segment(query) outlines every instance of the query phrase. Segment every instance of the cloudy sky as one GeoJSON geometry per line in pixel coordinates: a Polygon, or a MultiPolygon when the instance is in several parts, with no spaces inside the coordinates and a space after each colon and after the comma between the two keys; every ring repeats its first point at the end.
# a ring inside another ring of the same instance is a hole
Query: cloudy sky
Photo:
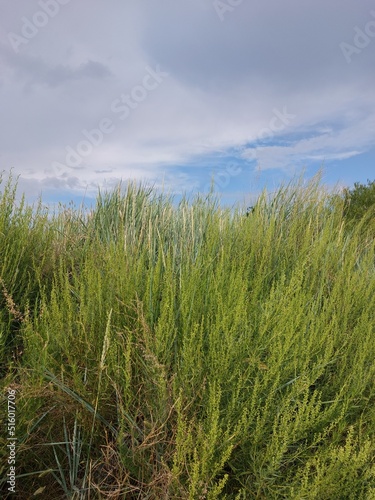
{"type": "Polygon", "coordinates": [[[33,200],[41,194],[47,203],[94,197],[98,187],[112,188],[120,179],[146,181],[173,193],[208,191],[211,181],[225,203],[247,203],[265,186],[271,191],[303,170],[307,178],[323,167],[323,181],[329,186],[346,185],[375,179],[375,5],[373,0],[318,0],[309,2],[298,0],[165,0],[157,2],[150,0],[0,0],[0,171],[12,169],[28,199],[33,200]]]}

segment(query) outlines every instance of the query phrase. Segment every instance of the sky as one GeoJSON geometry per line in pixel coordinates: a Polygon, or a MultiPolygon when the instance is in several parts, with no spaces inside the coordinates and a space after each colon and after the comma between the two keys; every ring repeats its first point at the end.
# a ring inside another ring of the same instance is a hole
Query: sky
{"type": "Polygon", "coordinates": [[[323,183],[330,189],[375,180],[375,4],[373,0],[317,0],[309,2],[298,0],[165,0],[158,2],[150,0],[0,0],[0,170],[19,176],[18,187],[32,203],[40,196],[47,204],[89,201],[95,198],[98,188],[109,191],[121,181],[133,180],[152,185],[176,196],[209,191],[212,186],[224,204],[250,204],[263,188],[271,192],[302,173],[307,180],[321,170],[323,183]]]}

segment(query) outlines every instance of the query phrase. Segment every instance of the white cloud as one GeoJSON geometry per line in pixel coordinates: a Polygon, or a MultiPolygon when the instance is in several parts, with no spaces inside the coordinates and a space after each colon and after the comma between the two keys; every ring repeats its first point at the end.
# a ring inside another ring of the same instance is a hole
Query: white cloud
{"type": "Polygon", "coordinates": [[[8,43],[8,32],[20,32],[23,16],[32,17],[39,4],[21,0],[10,7],[1,6],[3,27],[0,36],[2,123],[0,131],[0,169],[12,167],[34,186],[30,191],[42,186],[79,192],[122,178],[149,179],[157,183],[163,177],[178,190],[183,182],[188,187],[197,185],[197,172],[171,170],[174,165],[196,165],[211,155],[218,159],[229,151],[251,160],[255,148],[258,169],[294,169],[308,161],[339,160],[364,152],[374,145],[375,111],[373,50],[375,39],[348,65],[340,48],[340,42],[352,42],[354,26],[366,26],[373,6],[370,0],[354,3],[348,0],[320,1],[308,4],[295,0],[284,2],[243,2],[220,22],[211,0],[193,0],[184,3],[167,0],[162,4],[149,2],[127,3],[116,0],[108,4],[95,0],[69,3],[16,54],[8,43]],[[126,94],[143,80],[146,66],[156,67],[157,63],[170,74],[123,122],[111,109],[111,103],[122,94],[126,94]],[[67,145],[73,148],[83,139],[82,130],[94,129],[106,116],[113,121],[114,129],[84,160],[79,168],[56,173],[51,166],[55,162],[65,162],[67,145]],[[274,132],[269,142],[259,141],[263,129],[269,127],[275,111],[285,108],[296,117],[286,126],[274,132]]]}

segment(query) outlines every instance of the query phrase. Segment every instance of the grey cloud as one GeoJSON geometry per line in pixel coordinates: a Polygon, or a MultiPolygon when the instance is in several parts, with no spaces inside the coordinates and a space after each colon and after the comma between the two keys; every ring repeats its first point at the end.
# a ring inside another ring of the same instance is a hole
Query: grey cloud
{"type": "Polygon", "coordinates": [[[91,78],[96,79],[101,79],[106,78],[112,76],[112,73],[109,68],[102,63],[90,60],[88,62],[81,65],[76,72],[78,78],[83,77],[91,78]]]}
{"type": "MultiPolygon", "coordinates": [[[[74,192],[78,198],[81,198],[83,193],[87,192],[87,185],[74,178],[62,178],[48,177],[40,179],[29,178],[22,176],[18,179],[17,190],[18,198],[20,198],[23,192],[27,193],[28,201],[33,202],[37,201],[42,195],[43,199],[47,198],[56,199],[56,193],[58,193],[60,201],[63,199],[70,200],[74,192]]],[[[87,198],[95,197],[97,188],[96,186],[91,186],[90,194],[87,194],[87,198]]]]}
{"type": "Polygon", "coordinates": [[[66,64],[54,64],[47,62],[41,57],[39,57],[22,53],[17,55],[12,53],[6,46],[0,44],[0,55],[8,68],[15,72],[15,75],[18,82],[23,82],[26,86],[45,85],[52,88],[58,87],[70,82],[86,79],[102,80],[112,76],[111,70],[101,62],[89,60],[82,63],[77,67],[73,67],[66,64]]]}
{"type": "Polygon", "coordinates": [[[67,177],[48,177],[39,182],[42,188],[67,189],[73,189],[78,187],[82,187],[82,184],[77,177],[70,176],[72,177],[65,176],[67,177]]]}
{"type": "MultiPolygon", "coordinates": [[[[99,62],[89,60],[86,62],[81,64],[78,68],[74,68],[63,65],[58,65],[54,67],[48,67],[46,64],[44,74],[42,71],[43,78],[40,79],[40,83],[44,83],[51,87],[57,87],[71,81],[76,81],[84,79],[96,79],[100,80],[111,76],[110,70],[103,64],[99,62]]],[[[38,81],[38,75],[34,80],[38,81]]]]}
{"type": "MultiPolygon", "coordinates": [[[[243,1],[220,21],[212,0],[174,0],[133,2],[92,0],[71,3],[15,55],[9,44],[0,44],[2,116],[2,128],[0,132],[2,168],[13,164],[25,175],[40,178],[44,189],[67,191],[85,190],[89,184],[109,182],[122,176],[140,177],[151,178],[162,179],[161,170],[171,166],[169,180],[173,183],[175,165],[186,165],[185,177],[176,176],[175,186],[194,184],[196,177],[190,175],[195,164],[204,169],[205,161],[223,161],[219,153],[233,152],[233,158],[249,146],[259,145],[263,160],[281,167],[289,162],[303,162],[304,158],[345,155],[362,151],[373,144],[375,108],[373,85],[375,73],[374,57],[375,37],[348,65],[340,48],[340,42],[353,43],[354,26],[363,27],[370,19],[370,11],[375,9],[372,0],[339,0],[308,2],[297,0],[243,1]],[[51,163],[64,160],[66,146],[74,148],[83,139],[82,130],[93,130],[104,117],[112,119],[117,129],[87,158],[86,171],[68,172],[66,178],[52,178],[51,163]],[[162,84],[134,107],[128,119],[121,121],[111,112],[111,102],[140,83],[147,65],[167,71],[169,75],[162,84]],[[284,132],[279,130],[269,142],[256,142],[257,134],[271,122],[274,107],[280,110],[285,106],[296,117],[284,132]]],[[[3,8],[1,39],[6,39],[6,30],[19,32],[22,16],[32,16],[38,1],[19,0],[3,8]]]]}
{"type": "MultiPolygon", "coordinates": [[[[172,0],[168,0],[163,7],[144,5],[143,13],[147,22],[143,37],[143,48],[170,71],[189,84],[205,88],[234,86],[247,80],[251,92],[251,83],[263,80],[281,91],[293,91],[302,85],[310,87],[324,86],[333,78],[341,77],[350,80],[358,80],[359,74],[347,65],[339,45],[344,40],[352,41],[354,26],[363,24],[370,19],[370,11],[374,8],[372,0],[363,0],[359,6],[352,2],[335,0],[324,4],[320,2],[308,3],[295,0],[284,2],[243,2],[226,15],[224,21],[220,22],[213,7],[198,15],[198,10],[179,5],[172,6],[172,0]],[[184,23],[178,22],[183,15],[184,23]]],[[[372,53],[368,49],[357,62],[366,73],[375,74],[375,67],[367,65],[372,53]]]]}

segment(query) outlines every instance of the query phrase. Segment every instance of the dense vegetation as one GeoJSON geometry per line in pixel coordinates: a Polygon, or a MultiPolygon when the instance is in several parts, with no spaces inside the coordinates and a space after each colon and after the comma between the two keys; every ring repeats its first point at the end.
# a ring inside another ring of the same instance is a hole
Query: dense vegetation
{"type": "MultiPolygon", "coordinates": [[[[6,401],[8,388],[16,390],[16,498],[35,498],[220,499],[375,499],[375,235],[362,219],[354,225],[346,219],[344,197],[327,195],[317,181],[281,188],[271,200],[264,192],[247,218],[242,210],[221,209],[213,197],[198,197],[191,203],[184,199],[178,204],[148,188],[132,185],[98,196],[96,207],[89,215],[78,209],[64,209],[53,215],[42,208],[15,202],[15,187],[11,180],[0,185],[0,302],[2,417],[6,423],[6,401]]],[[[1,489],[7,493],[7,432],[1,434],[1,489]]]]}
{"type": "Polygon", "coordinates": [[[367,184],[355,183],[353,189],[346,189],[344,192],[344,198],[345,206],[344,210],[345,218],[355,224],[359,221],[365,218],[366,220],[366,225],[372,225],[372,228],[375,229],[375,181],[368,180],[367,184]]]}

